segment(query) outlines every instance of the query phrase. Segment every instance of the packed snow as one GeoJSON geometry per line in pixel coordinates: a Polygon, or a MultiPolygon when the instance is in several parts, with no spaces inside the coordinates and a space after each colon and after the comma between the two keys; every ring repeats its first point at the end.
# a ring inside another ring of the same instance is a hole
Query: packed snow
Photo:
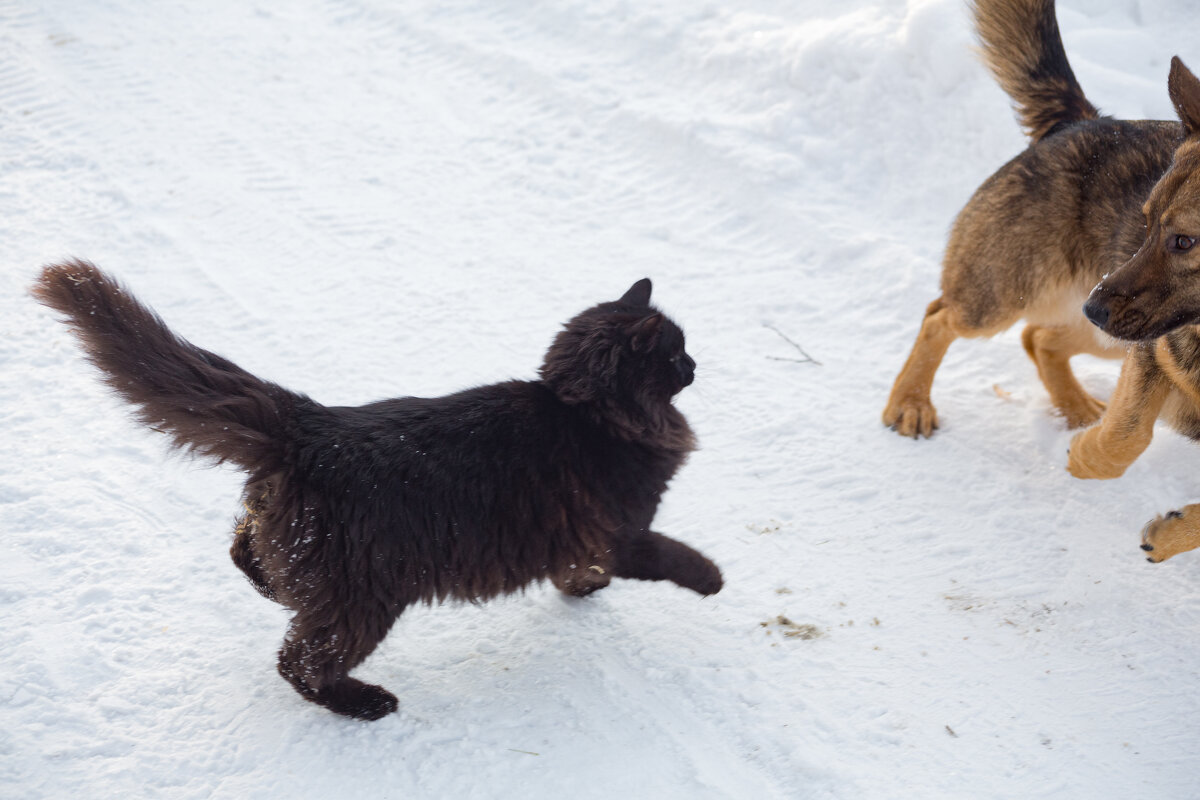
{"type": "MultiPolygon", "coordinates": [[[[1196,500],[1197,447],[1166,428],[1121,480],[1084,483],[1065,472],[1069,435],[1013,331],[991,340],[955,343],[933,389],[943,428],[928,442],[898,438],[878,418],[938,281],[941,251],[951,219],[980,181],[1025,146],[1008,102],[975,57],[965,0],[300,0],[284,4],[45,0],[0,6],[0,425],[0,797],[792,798],[1194,798],[1200,796],[1200,550],[1152,567],[1138,548],[1138,529],[1155,514],[1196,500]],[[699,374],[679,399],[702,444],[669,489],[655,526],[705,552],[724,569],[726,589],[707,599],[668,584],[620,583],[579,602],[545,585],[488,605],[411,609],[357,674],[398,695],[401,711],[375,723],[352,722],[302,700],[274,671],[287,614],[255,593],[227,557],[241,477],[165,452],[165,437],[135,425],[86,364],[66,329],[26,293],[40,265],[70,256],[88,258],[121,278],[185,338],[330,405],[445,392],[507,378],[531,378],[560,323],[650,275],[657,303],[686,329],[699,374]]],[[[1165,75],[1172,54],[1200,66],[1193,4],[1184,0],[1071,0],[1058,9],[1067,50],[1085,92],[1107,113],[1129,118],[1171,118],[1165,75]]],[[[1113,390],[1118,364],[1078,357],[1080,380],[1102,398],[1113,390]]]]}

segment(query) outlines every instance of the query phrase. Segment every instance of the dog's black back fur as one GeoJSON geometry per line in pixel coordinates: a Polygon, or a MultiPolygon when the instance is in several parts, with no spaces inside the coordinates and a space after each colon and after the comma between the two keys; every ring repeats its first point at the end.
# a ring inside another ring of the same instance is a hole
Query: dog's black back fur
{"type": "Polygon", "coordinates": [[[704,555],[649,529],[663,491],[694,446],[692,431],[670,401],[693,377],[680,328],[649,305],[650,281],[639,281],[620,300],[594,307],[572,319],[550,347],[538,381],[512,381],[433,399],[399,398],[357,407],[327,407],[261,379],[179,338],[117,283],[89,263],[74,261],[46,268],[33,294],[62,313],[111,387],[137,408],[140,420],[171,435],[175,444],[240,467],[249,474],[244,501],[249,512],[237,525],[231,556],[260,592],[297,612],[280,653],[279,671],[303,696],[343,714],[373,720],[397,708],[394,695],[347,676],[375,648],[405,606],[455,598],[479,602],[547,577],[569,594],[583,595],[607,585],[612,576],[675,582],[705,595],[721,589],[721,574],[704,555]]]}

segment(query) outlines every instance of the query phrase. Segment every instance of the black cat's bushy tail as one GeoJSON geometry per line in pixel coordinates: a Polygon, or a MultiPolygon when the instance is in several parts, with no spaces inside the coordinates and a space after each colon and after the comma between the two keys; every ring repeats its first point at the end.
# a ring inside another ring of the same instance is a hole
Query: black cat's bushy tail
{"type": "Polygon", "coordinates": [[[1099,112],[1086,98],[1069,65],[1056,18],[1054,0],[972,0],[971,6],[984,60],[1003,90],[1014,100],[1022,126],[1035,143],[1071,122],[1100,117],[1099,112]]]}
{"type": "Polygon", "coordinates": [[[312,404],[307,398],[258,378],[225,359],[200,348],[173,334],[155,313],[143,305],[118,282],[87,261],[73,260],[45,267],[31,291],[37,300],[62,314],[84,348],[88,359],[101,371],[108,386],[136,408],[136,416],[147,425],[168,434],[175,446],[221,462],[229,462],[262,477],[277,469],[285,459],[291,437],[287,435],[298,404],[312,404]]]}

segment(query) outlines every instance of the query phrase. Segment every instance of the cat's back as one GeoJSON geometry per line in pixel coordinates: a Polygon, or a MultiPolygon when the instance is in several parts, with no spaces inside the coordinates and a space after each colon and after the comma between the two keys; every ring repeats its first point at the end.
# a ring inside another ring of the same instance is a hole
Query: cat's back
{"type": "Polygon", "coordinates": [[[400,397],[358,407],[326,407],[308,423],[295,474],[314,487],[321,487],[327,500],[338,496],[352,503],[397,501],[442,514],[469,517],[503,517],[513,522],[552,507],[570,508],[581,502],[594,503],[638,525],[648,523],[671,477],[686,457],[686,449],[678,452],[615,436],[578,406],[564,403],[543,382],[510,381],[473,388],[438,398],[400,397]]]}
{"type": "Polygon", "coordinates": [[[314,474],[325,472],[334,463],[345,472],[371,472],[374,480],[398,478],[405,480],[442,478],[463,480],[520,476],[526,480],[544,471],[570,469],[570,464],[581,456],[594,436],[580,426],[575,414],[540,382],[510,381],[477,387],[438,398],[400,397],[354,407],[327,407],[306,422],[300,450],[301,470],[314,474]]]}
{"type": "Polygon", "coordinates": [[[537,447],[556,446],[571,434],[572,421],[568,409],[541,383],[515,380],[471,388],[445,396],[432,398],[412,397],[393,398],[344,411],[343,420],[352,435],[364,435],[372,441],[403,452],[416,446],[445,450],[460,448],[476,450],[491,447],[537,447]]]}

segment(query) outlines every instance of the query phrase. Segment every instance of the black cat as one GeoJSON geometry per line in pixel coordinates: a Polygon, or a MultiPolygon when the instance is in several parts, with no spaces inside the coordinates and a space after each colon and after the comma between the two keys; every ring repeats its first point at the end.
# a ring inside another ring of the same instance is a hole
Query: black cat
{"type": "Polygon", "coordinates": [[[175,445],[246,470],[245,515],[238,522],[230,555],[261,593],[295,612],[279,654],[279,672],[304,697],[343,715],[375,720],[398,708],[394,694],[347,675],[375,648],[407,605],[453,598],[479,602],[547,577],[565,593],[582,596],[604,587],[614,577],[672,581],[706,596],[721,590],[718,568],[700,552],[650,529],[662,492],[694,446],[693,434],[671,398],[692,382],[695,363],[685,352],[683,331],[650,304],[651,282],[643,278],[619,299],[588,309],[567,323],[548,350],[538,381],[511,381],[432,399],[398,398],[356,407],[329,407],[261,379],[173,334],[162,321],[114,280],[89,263],[74,261],[45,268],[32,292],[40,301],[62,313],[108,384],[136,408],[142,422],[171,436],[175,445]]]}

